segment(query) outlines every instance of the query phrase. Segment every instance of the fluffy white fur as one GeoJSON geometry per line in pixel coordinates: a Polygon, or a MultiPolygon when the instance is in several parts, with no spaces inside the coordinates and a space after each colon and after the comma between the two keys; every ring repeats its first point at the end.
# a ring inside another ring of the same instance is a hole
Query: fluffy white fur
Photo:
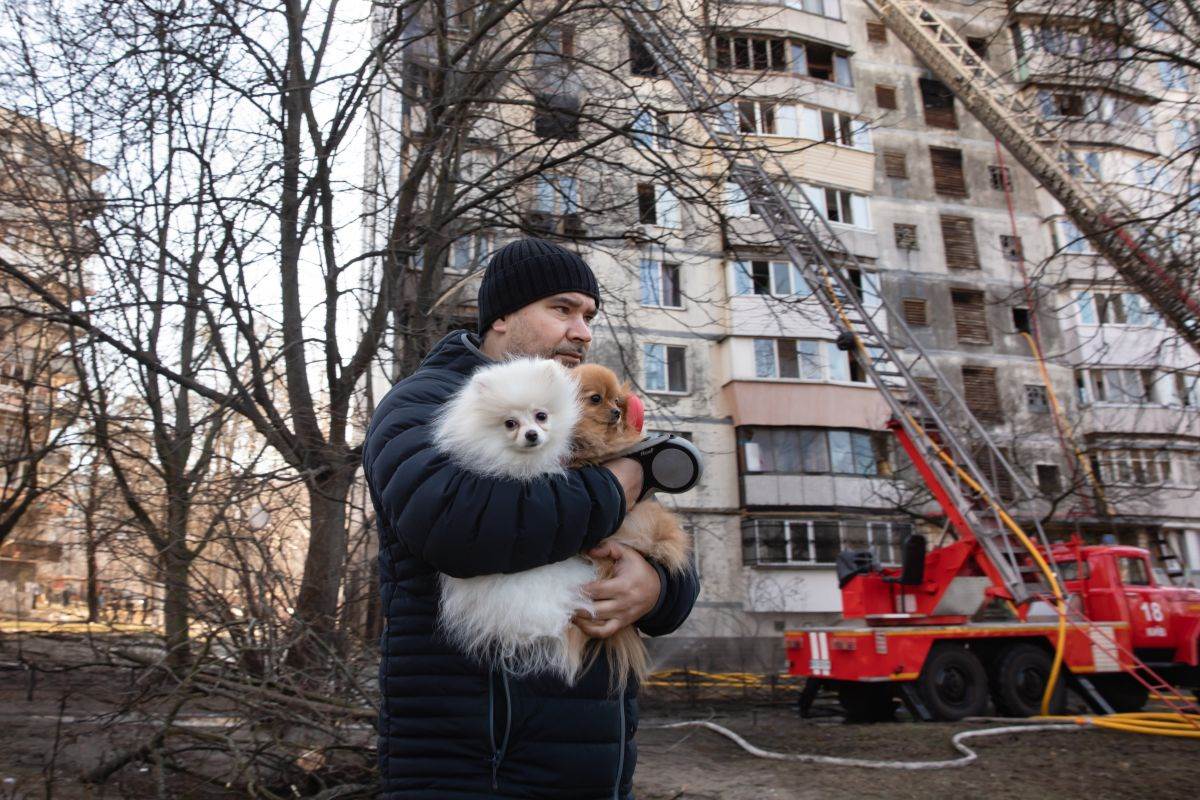
{"type": "MultiPolygon", "coordinates": [[[[577,384],[565,367],[552,360],[518,359],[480,369],[446,405],[436,422],[433,444],[467,470],[483,475],[527,480],[563,472],[571,451],[572,433],[580,415],[577,384]],[[536,433],[537,445],[530,444],[528,433],[536,433]]],[[[594,564],[579,556],[515,574],[495,574],[463,579],[442,575],[441,629],[446,638],[467,655],[500,665],[516,676],[551,673],[572,684],[579,671],[579,649],[568,646],[570,619],[577,610],[593,611],[593,605],[580,588],[597,577],[594,564]]]]}
{"type": "Polygon", "coordinates": [[[563,471],[571,451],[571,435],[580,414],[577,398],[578,386],[566,368],[554,360],[523,358],[503,362],[480,369],[444,407],[435,424],[434,445],[464,468],[482,475],[526,480],[563,471]],[[525,446],[523,438],[515,438],[505,424],[509,420],[518,422],[517,434],[533,430],[539,434],[540,445],[533,447],[525,446]],[[539,410],[549,415],[544,424],[535,418],[539,410]]]}

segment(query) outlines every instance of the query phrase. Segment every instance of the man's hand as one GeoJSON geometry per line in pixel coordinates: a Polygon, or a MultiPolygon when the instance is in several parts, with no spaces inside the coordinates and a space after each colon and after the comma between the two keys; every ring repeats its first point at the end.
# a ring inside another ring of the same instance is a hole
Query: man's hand
{"type": "Polygon", "coordinates": [[[606,468],[615,476],[622,487],[625,495],[627,511],[631,510],[640,497],[643,485],[643,470],[640,462],[634,459],[626,457],[606,462],[602,466],[606,468]]]}
{"type": "Polygon", "coordinates": [[[573,620],[585,634],[593,638],[607,638],[639,620],[655,606],[662,588],[658,573],[639,552],[629,547],[615,542],[606,542],[588,552],[589,557],[614,559],[614,573],[611,577],[586,584],[583,589],[594,600],[595,616],[590,617],[583,613],[577,613],[573,620]]]}

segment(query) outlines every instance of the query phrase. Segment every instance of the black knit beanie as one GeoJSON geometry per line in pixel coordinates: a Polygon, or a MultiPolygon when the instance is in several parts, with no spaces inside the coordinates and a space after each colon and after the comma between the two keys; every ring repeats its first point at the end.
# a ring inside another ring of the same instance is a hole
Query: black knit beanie
{"type": "Polygon", "coordinates": [[[508,243],[493,255],[485,271],[478,293],[479,335],[483,336],[497,318],[513,312],[537,300],[562,292],[578,292],[592,297],[599,308],[600,300],[598,284],[592,271],[581,257],[556,244],[537,238],[525,238],[508,243]]]}

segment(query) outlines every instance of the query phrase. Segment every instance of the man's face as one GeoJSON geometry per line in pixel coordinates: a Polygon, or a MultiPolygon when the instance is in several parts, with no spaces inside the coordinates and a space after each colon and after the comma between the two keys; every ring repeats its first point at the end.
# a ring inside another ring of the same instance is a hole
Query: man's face
{"type": "Polygon", "coordinates": [[[553,358],[571,369],[584,360],[591,341],[590,325],[596,314],[596,303],[590,296],[575,292],[563,292],[534,302],[495,321],[487,338],[490,346],[492,337],[497,337],[496,344],[504,355],[511,355],[553,358]]]}

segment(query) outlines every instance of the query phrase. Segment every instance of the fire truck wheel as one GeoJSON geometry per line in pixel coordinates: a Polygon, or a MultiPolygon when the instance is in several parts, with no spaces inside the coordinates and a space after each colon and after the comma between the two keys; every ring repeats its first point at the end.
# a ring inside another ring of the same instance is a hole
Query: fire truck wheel
{"type": "MultiPolygon", "coordinates": [[[[1014,645],[1003,652],[996,664],[993,676],[992,695],[998,713],[1004,716],[1027,717],[1040,714],[1042,701],[1052,664],[1052,655],[1033,644],[1022,643],[1014,645]]],[[[1065,683],[1060,675],[1048,712],[1057,715],[1065,710],[1065,683]]]]}
{"type": "Polygon", "coordinates": [[[959,645],[939,645],[932,650],[916,682],[921,699],[935,719],[950,721],[983,714],[987,707],[988,694],[986,672],[978,657],[959,645]]]}
{"type": "Polygon", "coordinates": [[[882,722],[894,720],[896,702],[890,682],[881,684],[877,683],[844,682],[838,686],[838,698],[848,722],[882,722]]]}
{"type": "Polygon", "coordinates": [[[1147,702],[1149,695],[1149,689],[1128,675],[1119,674],[1096,675],[1091,678],[1093,684],[1100,694],[1116,713],[1128,713],[1140,711],[1147,702]]]}

